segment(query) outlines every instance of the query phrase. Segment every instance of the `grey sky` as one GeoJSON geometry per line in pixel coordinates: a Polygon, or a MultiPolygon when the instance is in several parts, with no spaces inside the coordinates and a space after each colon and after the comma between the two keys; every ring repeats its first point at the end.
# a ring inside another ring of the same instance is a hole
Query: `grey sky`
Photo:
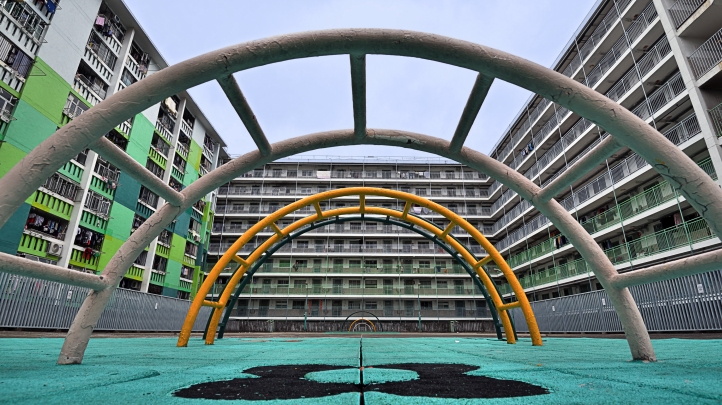
{"type": "MultiPolygon", "coordinates": [[[[143,0],[125,0],[136,17],[169,63],[173,64],[202,53],[233,44],[285,33],[332,28],[385,28],[408,29],[439,34],[482,44],[521,56],[546,66],[551,65],[596,0],[568,0],[370,1],[242,1],[220,0],[163,2],[143,0]]],[[[235,74],[261,125],[271,142],[319,131],[353,127],[349,64],[347,55],[292,61],[258,68],[235,74]]],[[[472,71],[417,59],[370,55],[367,60],[368,127],[401,129],[449,139],[453,133],[476,76],[472,71]]],[[[490,150],[530,95],[526,91],[496,80],[465,145],[486,152],[490,150]]],[[[256,148],[217,83],[208,83],[190,91],[216,129],[226,141],[231,155],[244,153],[256,148]]],[[[357,146],[320,150],[314,153],[357,156],[402,155],[420,155],[419,152],[397,148],[369,146],[357,146]]]]}

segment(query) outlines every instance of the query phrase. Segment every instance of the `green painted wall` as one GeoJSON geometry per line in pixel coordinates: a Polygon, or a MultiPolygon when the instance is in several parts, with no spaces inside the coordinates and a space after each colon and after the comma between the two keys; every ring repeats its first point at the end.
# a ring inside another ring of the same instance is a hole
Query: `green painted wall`
{"type": "Polygon", "coordinates": [[[9,143],[0,143],[0,177],[4,176],[7,172],[23,158],[27,153],[9,143]]]}
{"type": "Polygon", "coordinates": [[[110,213],[110,217],[106,232],[106,237],[108,236],[125,241],[130,237],[134,215],[134,211],[124,206],[116,201],[114,201],[110,213]]]}
{"type": "Polygon", "coordinates": [[[13,114],[16,119],[9,127],[6,133],[5,142],[10,143],[26,153],[28,153],[57,130],[58,125],[49,119],[22,99],[20,99],[13,114]]]}
{"type": "Polygon", "coordinates": [[[152,138],[154,130],[154,124],[149,121],[144,115],[140,114],[134,118],[129,141],[126,151],[133,159],[145,166],[150,146],[152,142],[152,138]]]}
{"type": "Polygon", "coordinates": [[[31,206],[25,202],[10,218],[0,229],[0,252],[6,253],[14,255],[17,253],[19,244],[23,233],[24,228],[31,206]]]}
{"type": "MultiPolygon", "coordinates": [[[[71,84],[67,82],[40,58],[36,58],[33,68],[22,90],[21,99],[28,104],[40,114],[44,116],[58,127],[61,126],[62,118],[62,113],[70,91],[79,98],[84,99],[73,89],[71,84]]],[[[20,123],[20,118],[15,117],[19,119],[12,124],[20,123]]]]}
{"type": "Polygon", "coordinates": [[[141,186],[141,184],[137,181],[125,173],[121,172],[119,179],[119,184],[116,190],[114,201],[119,203],[128,208],[134,210],[136,206],[141,186]]]}

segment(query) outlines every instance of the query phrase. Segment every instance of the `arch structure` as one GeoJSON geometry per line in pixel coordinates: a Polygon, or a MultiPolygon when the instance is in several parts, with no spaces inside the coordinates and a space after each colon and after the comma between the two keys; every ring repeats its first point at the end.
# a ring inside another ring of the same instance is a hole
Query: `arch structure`
{"type": "Polygon", "coordinates": [[[58,360],[59,365],[80,363],[93,330],[116,287],[137,256],[176,217],[201,197],[243,173],[283,157],[327,147],[366,144],[394,146],[428,152],[462,163],[491,177],[529,201],[567,237],[606,290],[624,329],[633,359],[655,360],[656,356],[639,310],[627,287],[709,271],[722,265],[721,249],[623,274],[619,274],[594,240],[554,198],[621,147],[629,147],[661,174],[700,213],[717,237],[722,237],[722,190],[686,155],[662,135],[628,110],[605,96],[562,74],[514,55],[478,44],[433,34],[391,29],[339,29],[296,33],[242,43],[197,56],[162,70],[114,94],[73,120],[37,146],[0,179],[0,226],[4,225],[22,203],[58,169],[85,148],[91,148],[161,197],[165,203],[117,250],[100,275],[85,274],[0,253],[0,271],[92,288],[69,329],[58,360]],[[102,136],[129,118],[181,91],[214,80],[221,86],[258,148],[214,170],[180,192],[176,192],[102,136]],[[503,163],[463,145],[494,79],[511,83],[537,94],[595,123],[610,135],[543,189],[503,163]],[[287,60],[331,55],[349,55],[353,106],[354,128],[305,135],[270,144],[233,75],[237,72],[287,60]],[[447,64],[479,72],[478,76],[451,140],[397,130],[366,128],[366,58],[368,54],[414,57],[447,64]]]}
{"type": "MultiPolygon", "coordinates": [[[[502,341],[502,327],[493,301],[486,290],[486,288],[470,265],[452,248],[427,231],[412,224],[389,217],[367,215],[338,216],[314,222],[296,231],[292,232],[264,252],[261,256],[249,270],[245,270],[245,275],[238,284],[235,292],[225,308],[225,312],[219,325],[218,334],[218,339],[222,339],[231,313],[237,302],[241,293],[251,278],[257,271],[277,250],[306,233],[327,225],[353,221],[379,222],[400,227],[417,233],[432,242],[445,251],[459,263],[472,278],[473,282],[478,287],[488,304],[498,339],[502,341]]],[[[474,253],[464,246],[469,253],[474,259],[474,263],[479,262],[474,253]]],[[[205,340],[208,330],[208,325],[203,337],[205,340]]],[[[437,225],[418,217],[432,225],[437,225]]],[[[494,285],[497,294],[499,289],[494,285]]],[[[513,318],[511,327],[514,328],[513,318]]],[[[208,323],[212,317],[211,312],[208,323]]],[[[235,271],[240,270],[240,265],[235,271]]],[[[484,265],[481,269],[486,270],[484,265]]],[[[224,288],[229,287],[226,283],[224,288]]],[[[451,233],[452,238],[456,239],[451,233]]],[[[415,216],[411,213],[407,214],[415,216]]],[[[463,246],[461,242],[457,241],[463,246]]]]}
{"type": "MultiPolygon", "coordinates": [[[[506,333],[507,342],[516,343],[510,318],[507,311],[512,308],[521,308],[528,325],[533,345],[542,345],[541,337],[530,305],[522,287],[512,270],[501,255],[479,230],[457,214],[445,207],[422,197],[399,191],[365,187],[350,187],[321,193],[301,199],[280,209],[257,223],[237,239],[213,267],[196,294],[179,335],[178,346],[187,346],[193,326],[202,306],[208,306],[214,308],[210,321],[206,329],[206,344],[213,344],[218,326],[224,311],[232,299],[231,295],[247,271],[253,268],[256,262],[261,260],[268,250],[280,242],[284,241],[291,233],[325,219],[353,214],[370,215],[393,218],[407,222],[433,235],[433,239],[448,246],[470,266],[481,281],[496,310],[506,333]],[[510,285],[518,301],[508,303],[504,303],[493,282],[483,267],[492,262],[496,264],[510,285]],[[457,226],[467,232],[486,251],[487,256],[479,260],[462,244],[451,235],[451,230],[457,226]],[[241,265],[232,276],[217,301],[209,301],[205,299],[210,292],[221,273],[232,261],[241,265]],[[424,207],[443,216],[450,223],[444,230],[421,218],[409,214],[413,206],[424,207]],[[365,205],[366,197],[370,195],[390,198],[405,202],[403,211],[365,205]],[[359,195],[359,206],[340,208],[323,211],[320,204],[329,199],[359,195]],[[238,252],[259,233],[269,228],[275,233],[245,258],[238,256],[238,252]],[[307,207],[313,207],[315,214],[302,218],[281,229],[275,222],[307,207]]],[[[226,311],[228,315],[232,309],[232,304],[226,311]]]]}
{"type": "Polygon", "coordinates": [[[346,325],[351,317],[357,314],[367,314],[372,316],[376,319],[376,323],[379,324],[379,331],[383,331],[382,327],[381,322],[378,317],[374,314],[370,312],[366,311],[357,311],[347,316],[340,330],[342,331],[344,330],[351,331],[354,324],[361,320],[365,321],[369,323],[373,326],[374,332],[377,329],[374,323],[368,319],[361,316],[355,320],[351,322],[351,323],[347,329],[346,325]]]}

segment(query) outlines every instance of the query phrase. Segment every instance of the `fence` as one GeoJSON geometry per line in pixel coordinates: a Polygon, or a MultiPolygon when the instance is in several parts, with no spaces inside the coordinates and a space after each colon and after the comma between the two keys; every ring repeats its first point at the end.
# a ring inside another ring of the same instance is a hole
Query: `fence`
{"type": "MultiPolygon", "coordinates": [[[[683,331],[703,331],[722,330],[722,269],[717,271],[679,278],[672,280],[631,287],[630,290],[642,315],[647,329],[654,332],[683,331]]],[[[591,292],[531,303],[541,332],[622,332],[621,324],[605,290],[591,292]]],[[[511,313],[518,332],[528,332],[521,309],[513,309],[511,313]]]]}
{"type": "MultiPolygon", "coordinates": [[[[71,286],[65,284],[3,273],[0,273],[0,327],[9,328],[40,329],[68,329],[90,289],[71,286]]],[[[190,301],[138,292],[133,290],[117,289],[94,330],[166,332],[180,331],[183,322],[190,305],[190,301]]],[[[202,308],[194,326],[193,331],[203,331],[210,312],[210,308],[202,308]]]]}

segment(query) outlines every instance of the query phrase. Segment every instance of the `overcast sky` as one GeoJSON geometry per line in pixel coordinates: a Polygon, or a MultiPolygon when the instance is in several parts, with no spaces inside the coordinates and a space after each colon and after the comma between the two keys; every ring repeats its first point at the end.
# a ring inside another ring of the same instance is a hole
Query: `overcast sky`
{"type": "MultiPolygon", "coordinates": [[[[336,28],[384,28],[407,29],[438,34],[482,44],[515,54],[546,66],[551,66],[596,0],[486,0],[452,1],[388,0],[368,1],[274,0],[254,1],[220,0],[162,2],[143,0],[124,0],[170,65],[224,46],[285,33],[336,28]]],[[[270,142],[315,132],[353,127],[349,60],[346,55],[290,61],[237,73],[236,77],[270,142]]],[[[409,58],[369,55],[367,59],[367,127],[399,129],[450,139],[454,131],[476,76],[475,72],[434,62],[409,58]]],[[[465,144],[486,153],[491,149],[528,98],[530,93],[496,79],[465,144]]],[[[244,153],[256,148],[217,83],[213,82],[191,89],[191,94],[227,144],[231,155],[244,153]]],[[[355,146],[320,150],[313,153],[354,156],[408,156],[422,153],[400,148],[369,146],[355,146]]]]}

